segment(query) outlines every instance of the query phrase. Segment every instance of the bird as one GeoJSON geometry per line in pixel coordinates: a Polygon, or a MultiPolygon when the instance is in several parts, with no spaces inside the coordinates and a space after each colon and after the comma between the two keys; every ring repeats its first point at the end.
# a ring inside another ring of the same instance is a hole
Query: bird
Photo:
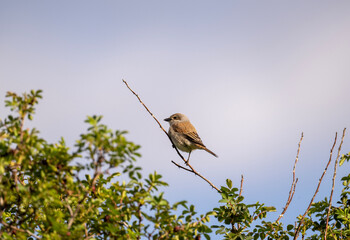
{"type": "Polygon", "coordinates": [[[168,132],[169,135],[174,145],[180,150],[184,152],[188,152],[189,154],[186,163],[188,163],[190,158],[191,152],[196,149],[201,149],[206,151],[216,157],[219,157],[215,153],[210,150],[204,145],[195,128],[191,123],[186,115],[180,113],[176,113],[163,120],[169,122],[170,126],[168,132]]]}

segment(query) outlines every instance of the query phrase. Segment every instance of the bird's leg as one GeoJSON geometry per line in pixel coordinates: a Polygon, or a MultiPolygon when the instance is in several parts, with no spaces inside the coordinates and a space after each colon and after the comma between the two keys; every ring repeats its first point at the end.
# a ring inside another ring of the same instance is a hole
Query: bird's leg
{"type": "Polygon", "coordinates": [[[190,150],[186,163],[187,165],[189,162],[190,157],[191,153],[191,152],[190,150]]]}

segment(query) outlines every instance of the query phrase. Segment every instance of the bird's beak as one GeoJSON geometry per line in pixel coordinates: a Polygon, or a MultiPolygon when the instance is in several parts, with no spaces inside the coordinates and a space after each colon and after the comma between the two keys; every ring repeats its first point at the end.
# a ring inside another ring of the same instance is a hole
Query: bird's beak
{"type": "Polygon", "coordinates": [[[171,119],[172,118],[166,118],[163,120],[169,122],[171,119]]]}

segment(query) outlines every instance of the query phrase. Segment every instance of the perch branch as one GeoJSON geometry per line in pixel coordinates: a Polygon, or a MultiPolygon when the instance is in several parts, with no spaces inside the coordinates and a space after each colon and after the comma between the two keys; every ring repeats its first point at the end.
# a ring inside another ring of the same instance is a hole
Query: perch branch
{"type": "Polygon", "coordinates": [[[180,168],[184,169],[185,170],[193,173],[201,178],[207,182],[211,187],[215,189],[219,192],[221,192],[221,190],[216,187],[213,183],[198,172],[187,162],[185,161],[187,160],[183,159],[185,162],[185,163],[190,169],[185,168],[173,161],[170,161],[174,164],[180,168]]]}
{"type": "Polygon", "coordinates": [[[198,172],[192,167],[182,155],[179,151],[175,145],[167,132],[163,127],[156,117],[154,115],[144,103],[143,103],[138,94],[131,89],[126,81],[124,79],[122,80],[128,89],[136,96],[139,101],[144,107],[147,111],[153,118],[157,123],[162,130],[167,136],[175,149],[177,153],[184,162],[190,169],[185,168],[181,166],[173,161],[171,162],[173,163],[177,166],[188,171],[193,173],[201,178],[207,182],[211,187],[215,189],[219,192],[221,192],[221,190],[219,189],[212,183],[198,172]]]}
{"type": "Polygon", "coordinates": [[[142,101],[137,93],[134,92],[129,86],[127,82],[124,79],[122,80],[129,90],[137,97],[139,101],[144,107],[147,111],[153,118],[158,124],[161,129],[162,129],[164,133],[168,135],[168,134],[164,128],[162,126],[158,120],[154,115],[142,101]]]}
{"type": "Polygon", "coordinates": [[[309,210],[319,190],[319,188],[321,184],[323,178],[325,174],[332,159],[332,155],[334,148],[336,144],[337,138],[337,134],[336,132],[334,142],[332,147],[330,151],[330,156],[327,164],[318,182],[318,184],[314,194],[305,212],[301,218],[297,228],[296,228],[293,240],[296,240],[299,234],[300,229],[305,217],[309,210]]]}
{"type": "Polygon", "coordinates": [[[127,82],[124,79],[122,80],[129,90],[136,96],[139,101],[144,107],[147,111],[153,118],[157,123],[162,130],[168,137],[175,149],[179,156],[183,159],[185,159],[176,147],[172,141],[172,140],[167,132],[163,127],[156,117],[154,115],[142,101],[137,93],[132,90],[129,86],[127,82]]]}
{"type": "Polygon", "coordinates": [[[187,171],[192,172],[192,170],[186,168],[180,165],[174,161],[170,161],[178,167],[187,171]]]}
{"type": "Polygon", "coordinates": [[[340,152],[342,147],[343,142],[346,130],[346,128],[344,128],[340,145],[339,146],[336,161],[335,161],[333,177],[332,182],[332,186],[329,203],[328,211],[327,213],[326,226],[324,239],[326,240],[327,238],[327,231],[329,222],[329,218],[332,204],[332,199],[335,183],[336,174],[337,170],[338,161],[340,156],[340,152]]]}
{"type": "Polygon", "coordinates": [[[289,206],[293,198],[295,191],[296,185],[298,181],[298,180],[295,176],[295,171],[297,162],[298,162],[300,150],[301,143],[304,137],[303,132],[302,132],[300,140],[298,144],[298,146],[296,158],[294,164],[292,175],[293,176],[292,181],[291,187],[290,189],[288,198],[285,206],[283,209],[282,213],[281,213],[276,221],[277,222],[283,217],[289,206]]]}

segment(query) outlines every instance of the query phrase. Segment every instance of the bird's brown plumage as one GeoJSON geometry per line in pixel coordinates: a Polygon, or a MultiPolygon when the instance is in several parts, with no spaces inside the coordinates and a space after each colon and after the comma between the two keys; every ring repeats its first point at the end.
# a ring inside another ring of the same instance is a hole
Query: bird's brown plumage
{"type": "Polygon", "coordinates": [[[176,113],[163,120],[170,122],[169,134],[172,140],[176,147],[182,151],[189,152],[189,157],[192,150],[197,149],[202,149],[213,155],[217,158],[217,155],[207,148],[206,148],[193,125],[190,122],[186,116],[180,113],[176,113]]]}
{"type": "Polygon", "coordinates": [[[172,125],[175,132],[181,133],[184,134],[187,139],[191,141],[197,145],[199,145],[200,148],[206,148],[201,139],[197,133],[196,129],[194,127],[191,123],[179,122],[172,125]]]}

